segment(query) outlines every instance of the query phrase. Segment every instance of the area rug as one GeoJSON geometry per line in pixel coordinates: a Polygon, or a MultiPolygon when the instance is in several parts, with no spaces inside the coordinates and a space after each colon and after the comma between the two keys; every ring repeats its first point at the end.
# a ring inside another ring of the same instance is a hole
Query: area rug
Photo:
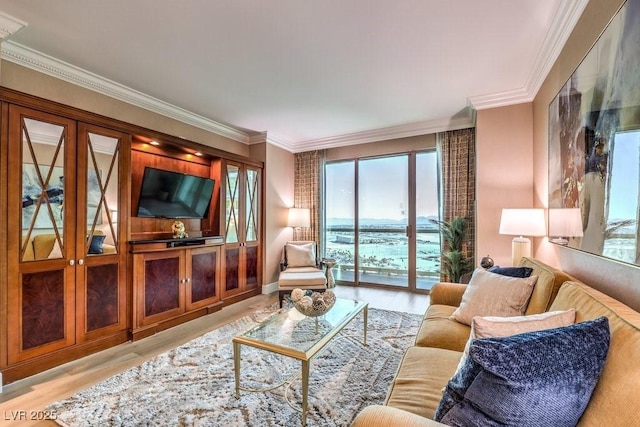
{"type": "MultiPolygon", "coordinates": [[[[47,408],[56,412],[58,424],[66,426],[296,426],[301,424],[301,415],[286,402],[284,387],[257,393],[241,391],[239,400],[235,398],[232,339],[265,319],[278,308],[274,305],[214,330],[179,347],[159,355],[134,368],[129,369],[47,408]]],[[[348,426],[360,410],[369,405],[383,403],[402,356],[407,348],[413,344],[421,319],[419,315],[369,308],[367,347],[362,345],[362,314],[353,320],[311,364],[307,425],[312,426],[348,426]]],[[[242,345],[241,382],[243,387],[262,388],[275,384],[299,372],[301,362],[242,345]]],[[[301,382],[297,379],[286,394],[292,403],[298,406],[301,401],[301,382]]]]}

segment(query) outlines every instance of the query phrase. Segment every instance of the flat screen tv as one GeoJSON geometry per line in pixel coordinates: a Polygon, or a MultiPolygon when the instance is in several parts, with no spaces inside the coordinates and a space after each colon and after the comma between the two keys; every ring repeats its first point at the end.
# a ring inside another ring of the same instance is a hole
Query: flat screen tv
{"type": "Polygon", "coordinates": [[[143,175],[138,203],[137,217],[156,218],[206,218],[207,216],[215,184],[214,180],[207,178],[148,167],[146,167],[143,175]]]}

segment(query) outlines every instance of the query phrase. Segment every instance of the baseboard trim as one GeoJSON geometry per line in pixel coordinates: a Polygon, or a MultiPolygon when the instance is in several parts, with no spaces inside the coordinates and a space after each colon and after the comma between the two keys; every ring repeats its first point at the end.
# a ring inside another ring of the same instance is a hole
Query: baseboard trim
{"type": "Polygon", "coordinates": [[[278,291],[278,284],[277,282],[273,282],[273,283],[266,284],[262,286],[262,294],[270,294],[278,291]]]}

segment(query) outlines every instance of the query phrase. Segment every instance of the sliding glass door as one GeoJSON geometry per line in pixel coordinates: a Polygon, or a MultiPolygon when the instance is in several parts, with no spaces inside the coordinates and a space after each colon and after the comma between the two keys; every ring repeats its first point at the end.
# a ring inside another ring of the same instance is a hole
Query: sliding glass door
{"type": "Polygon", "coordinates": [[[437,171],[435,151],[327,163],[325,173],[325,257],[336,259],[337,264],[333,271],[337,280],[358,285],[378,285],[422,290],[427,291],[439,278],[439,237],[436,226],[430,219],[438,219],[437,171]]]}

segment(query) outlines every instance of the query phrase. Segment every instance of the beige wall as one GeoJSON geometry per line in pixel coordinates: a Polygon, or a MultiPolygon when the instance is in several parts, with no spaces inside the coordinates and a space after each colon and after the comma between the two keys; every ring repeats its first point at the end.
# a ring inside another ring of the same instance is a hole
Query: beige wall
{"type": "Polygon", "coordinates": [[[513,236],[498,235],[501,212],[502,208],[532,208],[534,203],[532,135],[532,103],[477,111],[476,134],[477,178],[477,199],[476,266],[482,256],[491,255],[496,265],[507,266],[511,265],[511,243],[513,236]]]}
{"type": "Polygon", "coordinates": [[[287,220],[288,208],[293,206],[294,194],[294,154],[270,144],[262,143],[263,144],[252,145],[250,150],[252,159],[263,161],[265,165],[264,172],[264,206],[263,221],[264,231],[263,284],[267,285],[277,282],[282,249],[287,241],[293,239],[293,230],[286,226],[287,220]],[[262,152],[263,158],[255,157],[258,151],[262,152]]]}
{"type": "Polygon", "coordinates": [[[250,154],[248,145],[149,111],[98,93],[66,82],[26,68],[7,61],[2,61],[0,80],[1,86],[77,108],[174,136],[181,137],[191,141],[246,157],[250,154]]]}
{"type": "MultiPolygon", "coordinates": [[[[614,15],[624,2],[624,0],[591,0],[534,100],[533,111],[534,195],[536,206],[547,207],[548,187],[548,106],[562,86],[570,76],[614,15]]],[[[636,309],[640,309],[640,268],[595,256],[579,251],[552,244],[543,239],[539,239],[536,254],[538,258],[561,268],[574,276],[622,301],[636,309]]]]}
{"type": "Polygon", "coordinates": [[[355,145],[327,149],[325,157],[326,161],[382,156],[408,152],[436,148],[436,142],[435,134],[417,136],[355,145]]]}

